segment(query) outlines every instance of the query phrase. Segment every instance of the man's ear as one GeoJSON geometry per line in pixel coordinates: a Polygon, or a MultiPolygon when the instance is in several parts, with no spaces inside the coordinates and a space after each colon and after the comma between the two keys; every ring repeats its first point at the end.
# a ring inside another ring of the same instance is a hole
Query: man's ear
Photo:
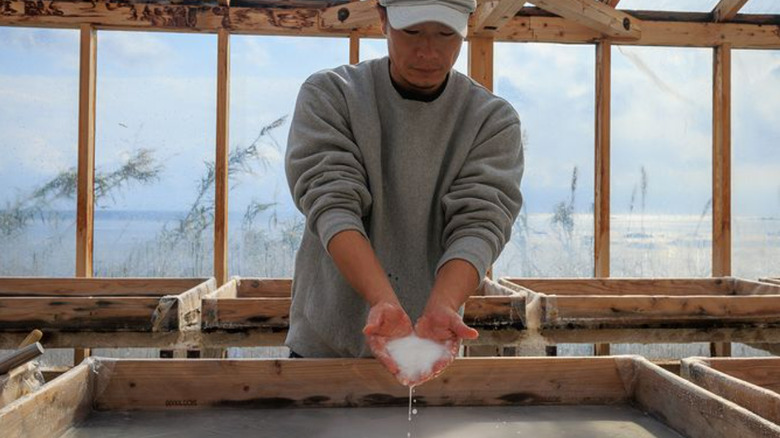
{"type": "Polygon", "coordinates": [[[387,36],[388,32],[387,28],[388,24],[386,9],[378,4],[377,3],[376,8],[380,18],[381,30],[383,34],[383,35],[387,36]]]}

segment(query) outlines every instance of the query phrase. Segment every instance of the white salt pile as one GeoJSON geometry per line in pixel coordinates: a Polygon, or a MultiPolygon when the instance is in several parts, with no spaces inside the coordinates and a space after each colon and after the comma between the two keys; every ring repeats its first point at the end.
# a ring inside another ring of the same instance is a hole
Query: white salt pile
{"type": "Polygon", "coordinates": [[[399,368],[399,376],[401,381],[410,383],[419,381],[420,377],[431,373],[433,367],[436,362],[447,357],[451,354],[445,345],[435,342],[431,340],[418,337],[413,334],[409,336],[388,342],[386,346],[388,352],[399,368]]]}

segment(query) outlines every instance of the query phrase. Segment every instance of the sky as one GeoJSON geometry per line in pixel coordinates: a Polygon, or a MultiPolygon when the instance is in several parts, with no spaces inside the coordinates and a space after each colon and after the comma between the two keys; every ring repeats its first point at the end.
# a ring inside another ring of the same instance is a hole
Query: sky
{"type": "MultiPolygon", "coordinates": [[[[183,210],[192,203],[197,184],[215,153],[216,35],[98,31],[96,166],[99,171],[113,171],[138,148],[152,149],[157,160],[165,167],[154,185],[128,187],[97,208],[112,210],[183,210]]],[[[712,49],[627,47],[614,46],[612,57],[612,212],[619,214],[640,206],[642,169],[646,175],[645,207],[647,212],[698,215],[711,197],[711,83],[712,49]]],[[[522,187],[529,213],[550,213],[556,203],[568,200],[573,169],[577,167],[578,179],[575,204],[578,212],[590,213],[593,201],[594,81],[594,46],[517,43],[495,44],[495,93],[511,102],[520,115],[526,139],[526,169],[522,187]]],[[[0,27],[0,174],[0,205],[13,202],[58,173],[76,165],[78,92],[78,31],[0,27]]],[[[247,147],[262,127],[285,115],[288,121],[262,143],[261,152],[267,166],[255,165],[253,175],[231,181],[230,211],[241,212],[250,201],[277,203],[281,214],[294,214],[283,172],[283,156],[289,121],[299,86],[310,73],[348,62],[348,39],[336,38],[232,36],[230,147],[247,147]]],[[[733,173],[735,214],[780,216],[780,99],[780,51],[733,51],[733,173]]],[[[710,10],[715,0],[658,1],[623,0],[619,7],[634,9],[710,10]]],[[[362,40],[361,60],[385,56],[385,40],[362,40]]],[[[780,2],[751,0],[743,12],[780,13],[780,2]]],[[[455,68],[465,73],[467,53],[465,44],[455,68]]]]}

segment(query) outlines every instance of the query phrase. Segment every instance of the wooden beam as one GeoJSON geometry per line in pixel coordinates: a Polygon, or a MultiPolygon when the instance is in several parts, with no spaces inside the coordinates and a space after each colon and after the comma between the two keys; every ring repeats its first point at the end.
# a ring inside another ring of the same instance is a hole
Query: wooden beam
{"type": "Polygon", "coordinates": [[[493,84],[494,74],[493,70],[494,60],[493,56],[494,52],[494,46],[492,37],[470,37],[468,51],[468,72],[469,76],[489,90],[493,92],[493,84]]]}
{"type": "Polygon", "coordinates": [[[79,83],[79,123],[78,164],[76,240],[76,277],[91,277],[93,273],[94,203],[94,170],[95,148],[96,71],[97,51],[97,40],[96,31],[92,26],[84,24],[80,29],[80,60],[79,83]]]}
{"type": "Polygon", "coordinates": [[[164,295],[181,293],[207,281],[207,279],[193,278],[42,278],[20,277],[1,277],[0,282],[0,297],[49,297],[68,296],[72,297],[109,296],[142,296],[159,297],[164,295]]]}
{"type": "Polygon", "coordinates": [[[217,84],[217,109],[215,178],[214,263],[214,275],[219,286],[227,282],[228,272],[228,215],[229,177],[228,173],[229,145],[229,128],[230,66],[230,35],[226,29],[219,29],[218,35],[217,84]]]}
{"type": "Polygon", "coordinates": [[[349,38],[349,60],[350,64],[354,65],[360,63],[360,36],[355,32],[351,32],[349,38]]]}
{"type": "MultiPolygon", "coordinates": [[[[713,235],[712,240],[712,276],[726,276],[731,274],[731,47],[727,43],[714,48],[713,59],[713,104],[712,188],[713,235]]],[[[710,347],[711,356],[731,356],[731,344],[718,344],[712,343],[710,347]]]]}
{"type": "MultiPolygon", "coordinates": [[[[121,331],[151,331],[152,327],[151,317],[159,302],[158,298],[106,298],[65,297],[67,298],[2,298],[3,315],[0,321],[0,331],[22,331],[26,333],[32,326],[41,329],[45,334],[44,343],[48,345],[46,341],[50,330],[63,330],[67,331],[82,330],[121,331]]],[[[176,330],[175,326],[169,328],[176,330]]]]}
{"type": "Polygon", "coordinates": [[[746,4],[748,0],[720,0],[713,9],[711,13],[713,22],[723,22],[728,21],[735,17],[741,8],[746,4]]]}
{"type": "Polygon", "coordinates": [[[709,295],[720,296],[745,295],[780,295],[780,288],[767,284],[763,285],[757,282],[745,283],[741,292],[737,290],[737,284],[733,278],[666,278],[662,279],[654,278],[502,278],[498,283],[519,293],[522,288],[533,293],[541,293],[549,295],[566,295],[570,296],[595,295],[628,296],[635,295],[664,296],[709,295]]]}
{"type": "Polygon", "coordinates": [[[604,0],[604,3],[611,7],[615,8],[618,4],[619,4],[620,0],[604,0]]]}
{"type": "MultiPolygon", "coordinates": [[[[603,278],[610,276],[610,180],[611,171],[610,166],[611,124],[611,56],[612,44],[605,41],[596,44],[595,103],[595,158],[594,209],[594,277],[603,278]]],[[[594,356],[605,356],[610,354],[610,344],[594,344],[594,356]]]]}
{"type": "Polygon", "coordinates": [[[322,29],[354,29],[368,25],[374,25],[378,23],[379,19],[378,13],[376,9],[376,0],[366,0],[341,5],[333,6],[325,10],[320,13],[320,25],[322,29]]]}
{"type": "Polygon", "coordinates": [[[498,30],[504,25],[513,19],[517,12],[522,9],[525,2],[522,0],[493,0],[480,3],[470,18],[469,31],[469,35],[480,35],[484,33],[489,34],[498,30]]]}
{"type": "MultiPolygon", "coordinates": [[[[728,41],[734,49],[754,48],[752,49],[780,49],[780,35],[777,31],[777,26],[735,23],[703,23],[663,21],[651,21],[643,20],[642,25],[642,37],[636,40],[622,40],[616,43],[628,45],[691,47],[714,47],[728,41]]],[[[605,38],[601,33],[576,23],[570,22],[562,18],[533,16],[523,17],[518,16],[495,34],[495,41],[541,42],[568,43],[576,44],[583,43],[595,43],[605,38]]]]}
{"type": "MultiPolygon", "coordinates": [[[[152,30],[172,32],[195,32],[216,33],[219,28],[227,29],[233,34],[348,37],[353,29],[323,28],[320,22],[320,9],[291,9],[255,8],[214,8],[199,6],[130,3],[82,2],[55,2],[51,1],[29,2],[6,0],[0,18],[0,25],[35,27],[76,28],[83,24],[90,24],[99,29],[132,30],[152,30]]],[[[726,41],[731,43],[733,49],[754,48],[772,49],[780,47],[780,36],[775,25],[735,23],[685,22],[642,20],[642,37],[637,40],[623,40],[619,44],[692,47],[714,47],[726,41]]],[[[546,16],[536,12],[537,8],[524,8],[518,15],[495,33],[494,41],[552,42],[557,43],[594,43],[605,38],[601,32],[562,18],[546,16]]],[[[377,18],[354,30],[360,37],[382,37],[377,18]]],[[[686,14],[666,13],[660,14],[671,20],[686,14]]],[[[354,2],[346,6],[353,7],[367,2],[354,2]]],[[[760,23],[772,22],[764,17],[760,23]]]]}
{"type": "Polygon", "coordinates": [[[642,36],[641,21],[632,16],[607,5],[589,0],[534,0],[534,5],[574,22],[595,30],[614,39],[626,39],[637,40],[642,36]]]}

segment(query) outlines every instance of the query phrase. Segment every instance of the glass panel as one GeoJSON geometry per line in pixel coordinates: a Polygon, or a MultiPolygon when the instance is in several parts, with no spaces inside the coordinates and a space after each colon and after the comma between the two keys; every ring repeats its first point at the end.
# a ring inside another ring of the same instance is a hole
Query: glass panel
{"type": "Polygon", "coordinates": [[[0,276],[73,276],[75,272],[75,235],[76,179],[78,151],[79,32],[74,30],[55,30],[0,27],[0,102],[0,150],[3,154],[0,164],[0,269],[0,276]]]}
{"type": "Polygon", "coordinates": [[[617,277],[708,277],[711,273],[711,88],[712,50],[706,49],[636,47],[613,47],[612,87],[611,226],[611,275],[617,277]]]}
{"type": "Polygon", "coordinates": [[[95,223],[95,276],[210,276],[213,270],[213,165],[215,153],[216,35],[101,31],[98,35],[98,51],[95,223]]]}
{"type": "Polygon", "coordinates": [[[522,122],[526,165],[522,183],[524,202],[520,217],[515,224],[512,237],[494,267],[494,276],[549,277],[564,276],[591,277],[593,273],[593,224],[594,74],[595,53],[592,46],[540,44],[498,43],[495,47],[495,79],[496,93],[509,101],[519,113],[522,122]]]}
{"type": "Polygon", "coordinates": [[[739,14],[780,14],[780,2],[777,0],[750,0],[740,9],[739,14]]]}
{"type": "Polygon", "coordinates": [[[293,203],[286,180],[284,169],[284,154],[290,122],[298,92],[303,81],[314,72],[348,63],[349,45],[347,38],[331,38],[233,36],[231,40],[231,156],[238,160],[231,174],[229,237],[229,275],[279,277],[293,277],[294,256],[303,233],[304,218],[293,203]]]}
{"type": "Polygon", "coordinates": [[[711,12],[719,0],[687,0],[683,1],[675,0],[621,0],[618,4],[617,9],[658,11],[698,12],[711,12]]]}
{"type": "Polygon", "coordinates": [[[751,279],[762,277],[780,277],[780,126],[777,122],[777,115],[780,110],[780,51],[758,51],[734,50],[732,57],[732,118],[732,188],[732,206],[733,242],[732,265],[734,275],[751,279]]]}

